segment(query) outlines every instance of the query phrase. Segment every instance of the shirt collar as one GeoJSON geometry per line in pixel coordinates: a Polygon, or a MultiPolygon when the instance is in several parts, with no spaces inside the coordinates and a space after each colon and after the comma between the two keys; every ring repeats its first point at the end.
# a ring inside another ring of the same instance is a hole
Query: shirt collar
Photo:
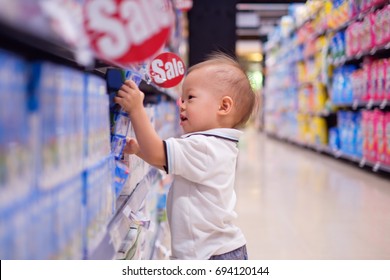
{"type": "Polygon", "coordinates": [[[212,129],[204,131],[194,132],[182,135],[181,138],[185,138],[189,137],[193,135],[199,135],[214,136],[218,137],[223,138],[237,142],[238,142],[240,137],[243,133],[242,131],[236,129],[230,128],[215,128],[217,129],[212,129]]]}

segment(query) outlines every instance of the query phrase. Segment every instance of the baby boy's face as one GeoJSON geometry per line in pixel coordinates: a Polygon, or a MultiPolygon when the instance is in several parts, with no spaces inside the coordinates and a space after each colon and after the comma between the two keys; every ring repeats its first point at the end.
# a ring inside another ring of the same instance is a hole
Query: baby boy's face
{"type": "Polygon", "coordinates": [[[217,113],[220,105],[219,103],[220,99],[217,94],[215,85],[212,78],[212,69],[207,66],[191,71],[184,80],[180,105],[180,123],[185,133],[188,133],[207,130],[219,127],[217,120],[217,113]]]}

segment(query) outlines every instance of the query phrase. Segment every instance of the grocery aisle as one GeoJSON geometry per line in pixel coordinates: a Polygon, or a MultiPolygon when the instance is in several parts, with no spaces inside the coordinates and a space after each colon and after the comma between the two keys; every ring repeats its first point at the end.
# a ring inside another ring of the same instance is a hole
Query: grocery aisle
{"type": "Polygon", "coordinates": [[[335,259],[390,259],[390,181],[350,165],[320,154],[266,137],[253,129],[247,129],[240,142],[241,150],[238,167],[237,180],[237,210],[239,217],[237,223],[242,229],[247,237],[250,259],[335,259]]]}

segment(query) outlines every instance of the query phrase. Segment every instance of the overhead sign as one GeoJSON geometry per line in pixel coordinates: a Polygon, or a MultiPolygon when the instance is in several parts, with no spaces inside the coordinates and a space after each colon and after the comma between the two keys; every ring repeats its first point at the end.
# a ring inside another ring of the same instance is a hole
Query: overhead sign
{"type": "Polygon", "coordinates": [[[164,5],[165,1],[159,0],[87,0],[84,12],[84,24],[91,46],[97,57],[123,65],[127,65],[138,62],[144,61],[154,56],[165,44],[169,37],[170,29],[173,23],[173,15],[170,8],[164,5]]]}
{"type": "Polygon", "coordinates": [[[164,88],[168,88],[173,87],[179,84],[183,78],[185,74],[185,65],[180,57],[173,53],[167,52],[168,53],[163,53],[159,55],[151,62],[150,67],[150,75],[154,83],[159,86],[164,88]]]}

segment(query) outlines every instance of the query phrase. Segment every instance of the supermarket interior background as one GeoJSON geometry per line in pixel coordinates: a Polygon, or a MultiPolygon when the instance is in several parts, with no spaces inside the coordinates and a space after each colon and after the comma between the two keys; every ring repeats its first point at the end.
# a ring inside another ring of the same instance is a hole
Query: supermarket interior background
{"type": "Polygon", "coordinates": [[[0,183],[0,259],[77,259],[168,260],[170,255],[170,236],[165,208],[167,194],[173,178],[134,156],[122,153],[127,137],[135,137],[130,118],[112,100],[124,79],[133,79],[145,94],[145,106],[151,122],[162,139],[181,135],[177,102],[180,95],[180,84],[168,87],[157,82],[149,73],[150,61],[162,52],[171,52],[181,58],[187,67],[198,63],[216,49],[236,57],[245,69],[258,96],[260,109],[251,119],[240,140],[236,182],[238,224],[246,237],[249,256],[251,260],[345,260],[390,260],[390,0],[274,1],[218,0],[126,0],[118,1],[82,0],[16,0],[12,1],[0,0],[0,183]]]}

